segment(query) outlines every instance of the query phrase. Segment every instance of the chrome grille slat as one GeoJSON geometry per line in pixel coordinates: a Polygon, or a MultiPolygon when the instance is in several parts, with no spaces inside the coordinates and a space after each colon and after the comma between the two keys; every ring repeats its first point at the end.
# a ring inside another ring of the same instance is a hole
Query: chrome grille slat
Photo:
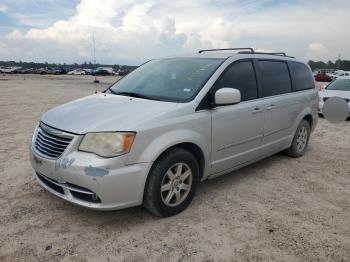
{"type": "Polygon", "coordinates": [[[58,144],[54,142],[48,140],[44,138],[39,134],[38,133],[37,139],[39,139],[42,143],[46,143],[50,145],[51,146],[61,148],[65,148],[69,145],[68,144],[62,145],[64,144],[58,144]]]}
{"type": "Polygon", "coordinates": [[[51,148],[45,144],[41,143],[38,143],[37,146],[39,146],[45,150],[46,150],[53,153],[62,153],[62,150],[59,150],[51,148]]]}
{"type": "Polygon", "coordinates": [[[53,154],[48,151],[37,145],[35,145],[35,147],[39,152],[52,158],[56,158],[56,154],[53,154]]]}
{"type": "Polygon", "coordinates": [[[49,139],[51,139],[58,142],[63,143],[64,143],[68,144],[71,140],[70,138],[70,140],[66,138],[58,138],[57,136],[51,135],[51,134],[47,132],[42,129],[40,129],[41,133],[41,135],[49,139]]]}
{"type": "Polygon", "coordinates": [[[69,137],[69,135],[53,128],[45,126],[41,123],[38,128],[34,143],[33,144],[33,148],[39,153],[45,157],[53,159],[56,159],[60,157],[66,149],[72,140],[73,136],[69,137]]]}

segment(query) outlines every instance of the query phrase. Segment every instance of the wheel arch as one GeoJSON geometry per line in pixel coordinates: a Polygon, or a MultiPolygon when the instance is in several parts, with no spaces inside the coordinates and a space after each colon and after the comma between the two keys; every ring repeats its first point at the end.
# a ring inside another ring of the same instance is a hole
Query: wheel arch
{"type": "Polygon", "coordinates": [[[309,124],[311,129],[313,129],[314,120],[313,119],[313,115],[312,117],[311,113],[308,114],[303,117],[303,120],[306,120],[309,124]]]}
{"type": "Polygon", "coordinates": [[[306,120],[310,125],[311,130],[313,130],[315,126],[317,120],[315,118],[314,120],[313,111],[310,107],[306,107],[298,116],[295,121],[293,127],[293,133],[294,135],[299,125],[302,120],[306,120]]]}
{"type": "Polygon", "coordinates": [[[203,152],[201,148],[196,144],[192,142],[183,142],[181,143],[175,144],[169,147],[159,154],[155,161],[155,162],[164,155],[168,152],[173,149],[179,148],[187,151],[191,153],[195,158],[198,164],[200,173],[200,178],[202,178],[205,170],[205,157],[203,152]]]}

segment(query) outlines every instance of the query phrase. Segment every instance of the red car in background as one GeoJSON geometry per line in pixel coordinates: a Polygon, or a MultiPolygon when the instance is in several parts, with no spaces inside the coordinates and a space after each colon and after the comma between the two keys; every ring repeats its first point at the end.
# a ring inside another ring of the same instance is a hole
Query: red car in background
{"type": "Polygon", "coordinates": [[[315,75],[315,80],[319,82],[331,82],[331,80],[332,80],[330,76],[329,76],[325,73],[317,73],[319,74],[315,75]]]}

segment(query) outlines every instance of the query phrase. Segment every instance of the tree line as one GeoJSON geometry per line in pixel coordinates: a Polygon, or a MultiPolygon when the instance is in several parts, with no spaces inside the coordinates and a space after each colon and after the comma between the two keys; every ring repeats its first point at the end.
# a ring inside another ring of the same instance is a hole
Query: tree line
{"type": "Polygon", "coordinates": [[[330,61],[326,62],[320,61],[314,61],[310,60],[308,63],[310,66],[312,70],[319,69],[335,69],[347,71],[350,71],[350,61],[348,60],[341,60],[339,59],[334,62],[330,61]]]}
{"type": "MultiPolygon", "coordinates": [[[[63,69],[72,68],[76,68],[95,69],[98,67],[111,67],[116,71],[120,69],[130,71],[136,68],[138,66],[123,65],[113,64],[115,65],[101,64],[94,64],[90,62],[86,62],[79,64],[78,63],[70,64],[62,63],[64,64],[56,63],[50,63],[46,62],[42,63],[35,62],[9,61],[0,61],[0,66],[7,66],[9,67],[14,66],[26,68],[32,68],[36,69],[43,68],[65,68],[63,69]]],[[[327,62],[310,60],[308,63],[312,70],[319,69],[337,69],[346,71],[350,71],[350,60],[341,60],[339,59],[334,62],[330,61],[327,62]]]]}
{"type": "Polygon", "coordinates": [[[44,68],[62,68],[67,69],[78,68],[91,69],[95,69],[99,67],[112,67],[115,71],[120,70],[118,69],[123,70],[130,71],[136,68],[138,66],[123,65],[113,64],[115,65],[101,64],[94,64],[90,62],[85,62],[80,64],[76,63],[70,64],[62,63],[64,64],[58,63],[51,63],[45,62],[43,63],[37,62],[7,61],[0,61],[0,66],[13,67],[31,68],[35,69],[44,68]]]}

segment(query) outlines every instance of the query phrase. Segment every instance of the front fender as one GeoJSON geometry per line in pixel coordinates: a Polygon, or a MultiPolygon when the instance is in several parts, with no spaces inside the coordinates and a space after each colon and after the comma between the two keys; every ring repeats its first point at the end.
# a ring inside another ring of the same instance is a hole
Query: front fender
{"type": "Polygon", "coordinates": [[[205,160],[205,164],[208,161],[210,153],[211,144],[209,139],[205,137],[201,134],[195,131],[188,129],[176,129],[164,133],[157,137],[146,146],[138,156],[135,154],[131,154],[128,158],[128,164],[135,163],[149,162],[153,162],[165,151],[171,147],[183,143],[192,143],[198,146],[202,150],[205,160]]]}

